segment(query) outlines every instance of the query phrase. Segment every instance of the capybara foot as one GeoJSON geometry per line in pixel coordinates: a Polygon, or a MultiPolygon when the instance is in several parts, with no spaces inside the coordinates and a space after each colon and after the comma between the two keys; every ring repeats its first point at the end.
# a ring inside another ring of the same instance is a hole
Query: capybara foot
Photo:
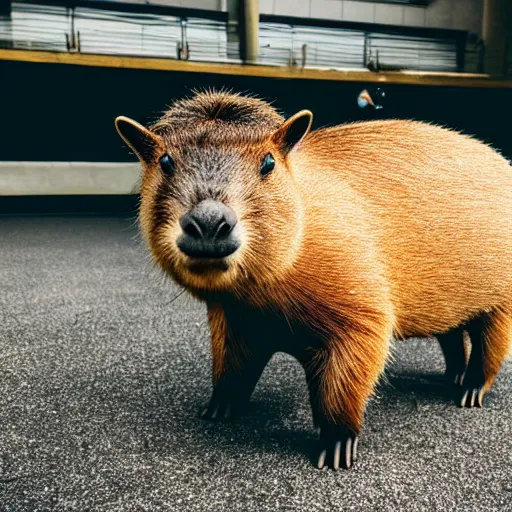
{"type": "Polygon", "coordinates": [[[358,436],[349,429],[341,426],[329,426],[321,429],[320,438],[320,448],[317,466],[320,470],[326,467],[336,470],[341,468],[348,469],[352,466],[357,459],[358,436]]]}
{"type": "Polygon", "coordinates": [[[462,383],[457,401],[459,407],[464,408],[482,407],[483,403],[483,399],[486,389],[484,385],[485,383],[485,379],[479,364],[477,369],[472,368],[470,364],[462,383]]]}
{"type": "Polygon", "coordinates": [[[237,419],[242,413],[242,405],[239,400],[224,394],[214,392],[209,404],[205,410],[204,409],[200,416],[203,419],[213,421],[232,421],[237,419]]]}

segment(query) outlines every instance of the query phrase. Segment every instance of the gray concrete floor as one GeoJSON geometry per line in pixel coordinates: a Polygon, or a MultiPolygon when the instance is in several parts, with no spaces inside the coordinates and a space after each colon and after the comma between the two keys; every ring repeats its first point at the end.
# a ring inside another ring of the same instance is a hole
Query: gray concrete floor
{"type": "Polygon", "coordinates": [[[460,410],[453,405],[440,378],[443,368],[441,352],[432,340],[411,340],[397,346],[387,381],[369,407],[357,465],[349,472],[316,471],[308,459],[317,439],[311,421],[304,379],[299,365],[285,355],[273,358],[254,394],[249,415],[237,424],[208,424],[196,418],[210,394],[210,360],[207,324],[203,307],[184,294],[172,303],[178,289],[152,268],[130,220],[118,218],[24,218],[0,218],[0,511],[124,511],[191,510],[203,511],[462,510],[512,510],[512,364],[506,363],[482,410],[460,410]]]}

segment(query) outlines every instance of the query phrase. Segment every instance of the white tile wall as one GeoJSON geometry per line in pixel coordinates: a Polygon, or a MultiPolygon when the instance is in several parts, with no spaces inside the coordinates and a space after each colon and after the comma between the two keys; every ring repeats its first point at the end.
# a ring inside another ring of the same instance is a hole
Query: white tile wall
{"type": "Polygon", "coordinates": [[[260,13],[265,14],[273,14],[274,12],[274,0],[259,0],[259,9],[260,13]]]}
{"type": "Polygon", "coordinates": [[[454,3],[453,0],[435,0],[426,10],[426,27],[445,28],[453,28],[453,7],[454,3]]]}
{"type": "MultiPolygon", "coordinates": [[[[343,5],[343,19],[347,21],[353,21],[366,22],[370,20],[373,22],[375,14],[375,4],[371,2],[363,2],[351,0],[344,0],[343,5]]],[[[314,2],[316,0],[309,0],[314,2]]]]}
{"type": "Polygon", "coordinates": [[[315,0],[311,2],[311,6],[310,15],[312,18],[325,19],[329,19],[342,20],[342,1],[338,0],[315,0]]]}
{"type": "Polygon", "coordinates": [[[399,5],[375,4],[375,15],[374,22],[376,23],[389,24],[402,25],[404,20],[404,7],[399,5]]]}
{"type": "Polygon", "coordinates": [[[404,25],[409,26],[414,26],[421,27],[425,26],[426,10],[427,9],[419,7],[405,6],[404,9],[404,25]]]}
{"type": "Polygon", "coordinates": [[[310,17],[310,6],[311,0],[275,0],[274,7],[274,14],[293,16],[302,17],[310,17]]]}
{"type": "MultiPolygon", "coordinates": [[[[434,0],[428,8],[385,4],[377,2],[373,2],[353,0],[259,0],[260,12],[267,14],[285,15],[300,17],[311,17],[321,19],[339,19],[347,21],[353,21],[399,25],[445,28],[468,30],[480,34],[482,22],[484,0],[434,0]]],[[[134,0],[146,3],[177,5],[185,7],[219,10],[226,3],[221,0],[134,0]]]]}

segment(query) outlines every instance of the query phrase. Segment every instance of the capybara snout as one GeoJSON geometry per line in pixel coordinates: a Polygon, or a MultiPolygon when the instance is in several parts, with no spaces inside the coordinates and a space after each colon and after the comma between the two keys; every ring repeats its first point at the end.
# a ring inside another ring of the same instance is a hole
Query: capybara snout
{"type": "Polygon", "coordinates": [[[183,232],[178,236],[177,244],[180,250],[190,258],[223,258],[232,254],[240,247],[240,241],[235,229],[238,222],[237,217],[233,209],[218,201],[210,200],[202,201],[181,217],[179,222],[183,232]]]}

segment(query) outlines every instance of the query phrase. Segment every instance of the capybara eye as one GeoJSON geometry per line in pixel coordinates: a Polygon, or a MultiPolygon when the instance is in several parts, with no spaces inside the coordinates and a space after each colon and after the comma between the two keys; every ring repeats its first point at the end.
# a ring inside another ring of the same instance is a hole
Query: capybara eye
{"type": "Polygon", "coordinates": [[[261,165],[260,172],[263,177],[267,177],[266,176],[271,173],[275,166],[275,161],[273,157],[269,152],[264,158],[261,165]]]}
{"type": "Polygon", "coordinates": [[[168,175],[172,175],[174,172],[174,162],[172,158],[167,154],[166,154],[160,158],[160,166],[164,174],[168,175]]]}

